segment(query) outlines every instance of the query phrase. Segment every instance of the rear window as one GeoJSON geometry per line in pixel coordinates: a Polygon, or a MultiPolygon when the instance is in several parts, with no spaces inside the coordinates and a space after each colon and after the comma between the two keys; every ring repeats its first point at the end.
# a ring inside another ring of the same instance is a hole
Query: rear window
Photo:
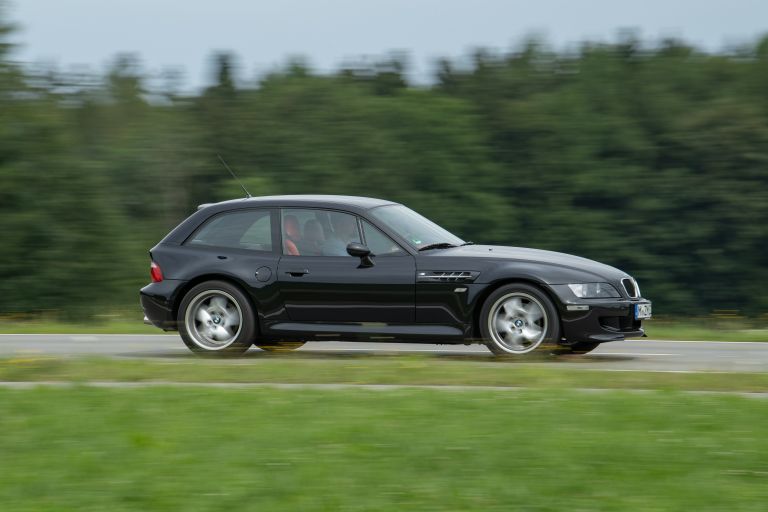
{"type": "Polygon", "coordinates": [[[192,245],[245,249],[263,251],[272,251],[272,241],[271,215],[269,210],[257,210],[253,209],[219,214],[206,221],[192,236],[186,243],[192,245]]]}

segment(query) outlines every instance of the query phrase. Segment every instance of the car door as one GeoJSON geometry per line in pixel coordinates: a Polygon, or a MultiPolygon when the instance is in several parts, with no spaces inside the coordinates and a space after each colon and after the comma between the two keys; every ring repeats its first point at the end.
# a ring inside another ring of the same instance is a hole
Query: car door
{"type": "Polygon", "coordinates": [[[370,322],[393,324],[413,324],[415,315],[415,259],[391,240],[382,246],[379,238],[386,235],[351,213],[325,209],[287,208],[281,210],[282,254],[278,266],[278,281],[281,298],[291,321],[336,324],[370,322]],[[366,243],[366,233],[373,244],[390,248],[387,252],[374,256],[374,266],[362,267],[360,258],[349,256],[346,252],[346,245],[351,242],[366,243]]]}

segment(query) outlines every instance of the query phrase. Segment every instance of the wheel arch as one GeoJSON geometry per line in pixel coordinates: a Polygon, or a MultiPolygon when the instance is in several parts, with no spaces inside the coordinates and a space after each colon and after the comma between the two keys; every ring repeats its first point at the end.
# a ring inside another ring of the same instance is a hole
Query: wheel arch
{"type": "MultiPolygon", "coordinates": [[[[501,287],[512,284],[523,284],[531,286],[537,289],[546,295],[553,303],[559,312],[559,300],[552,290],[544,282],[528,277],[509,277],[499,279],[491,283],[477,296],[472,319],[472,336],[477,339],[481,338],[480,323],[480,316],[483,306],[490,295],[501,287]]],[[[558,313],[558,322],[560,325],[560,331],[562,334],[562,318],[558,313]]]]}
{"type": "Polygon", "coordinates": [[[222,281],[239,288],[248,301],[253,310],[257,334],[261,336],[261,328],[258,315],[258,306],[255,302],[251,294],[247,291],[248,287],[240,280],[230,275],[214,273],[199,275],[188,281],[179,289],[173,302],[173,308],[172,313],[174,319],[178,318],[179,308],[186,294],[195,286],[207,281],[222,281]]]}

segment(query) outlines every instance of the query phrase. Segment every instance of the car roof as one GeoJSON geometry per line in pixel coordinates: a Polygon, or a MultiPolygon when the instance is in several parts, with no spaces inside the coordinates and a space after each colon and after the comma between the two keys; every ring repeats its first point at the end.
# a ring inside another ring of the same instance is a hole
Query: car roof
{"type": "Polygon", "coordinates": [[[365,210],[384,205],[397,204],[391,201],[369,197],[338,195],[276,195],[274,196],[264,196],[236,199],[200,206],[199,208],[211,206],[220,206],[224,209],[254,206],[289,207],[309,207],[352,208],[360,210],[365,210]]]}

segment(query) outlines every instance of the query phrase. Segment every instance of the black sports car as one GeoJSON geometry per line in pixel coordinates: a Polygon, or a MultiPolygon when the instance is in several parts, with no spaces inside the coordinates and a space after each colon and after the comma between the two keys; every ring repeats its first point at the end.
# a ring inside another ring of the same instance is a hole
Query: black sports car
{"type": "Polygon", "coordinates": [[[620,270],[594,261],[562,253],[524,248],[476,245],[459,238],[405,206],[385,200],[346,196],[297,195],[239,199],[201,206],[150,251],[152,283],[140,290],[146,321],[165,330],[178,330],[186,346],[198,353],[240,353],[253,344],[267,350],[294,349],[311,340],[367,340],[457,344],[484,343],[496,355],[518,355],[540,350],[586,354],[600,343],[644,335],[640,322],[651,316],[651,302],[642,298],[636,280],[620,270]]]}

